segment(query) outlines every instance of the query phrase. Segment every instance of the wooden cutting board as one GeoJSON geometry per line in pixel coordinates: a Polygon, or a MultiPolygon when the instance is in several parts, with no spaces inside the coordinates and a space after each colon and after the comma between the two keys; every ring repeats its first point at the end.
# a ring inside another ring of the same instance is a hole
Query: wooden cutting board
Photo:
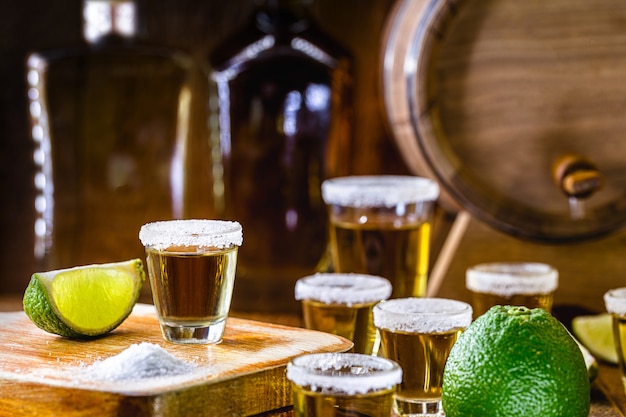
{"type": "Polygon", "coordinates": [[[167,342],[162,338],[154,306],[137,303],[131,316],[116,330],[102,338],[88,341],[71,340],[47,333],[37,328],[23,312],[0,313],[0,410],[14,417],[27,416],[245,416],[283,409],[292,405],[290,385],[285,376],[286,365],[292,357],[311,352],[339,352],[349,350],[353,343],[340,337],[315,331],[236,318],[228,319],[223,341],[216,345],[178,345],[167,342]],[[130,346],[142,342],[157,344],[175,357],[197,365],[193,372],[176,377],[146,378],[134,381],[127,380],[117,381],[95,380],[87,375],[86,368],[95,362],[120,354],[130,346]]]}

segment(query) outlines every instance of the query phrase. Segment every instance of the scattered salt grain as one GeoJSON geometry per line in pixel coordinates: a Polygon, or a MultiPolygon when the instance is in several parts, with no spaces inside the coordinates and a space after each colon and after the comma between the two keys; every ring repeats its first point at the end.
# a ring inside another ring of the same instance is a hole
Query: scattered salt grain
{"type": "Polygon", "coordinates": [[[108,358],[103,360],[99,360],[84,369],[84,374],[86,378],[96,381],[109,381],[113,382],[118,381],[139,380],[149,378],[153,378],[177,376],[193,371],[196,367],[196,365],[177,358],[158,345],[144,342],[132,345],[117,355],[108,358]]]}

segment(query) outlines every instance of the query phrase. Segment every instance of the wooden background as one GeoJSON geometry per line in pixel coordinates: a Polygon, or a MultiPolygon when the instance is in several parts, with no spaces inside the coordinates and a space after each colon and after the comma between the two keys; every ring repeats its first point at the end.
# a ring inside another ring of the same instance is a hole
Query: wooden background
{"type": "MultiPolygon", "coordinates": [[[[33,255],[34,196],[32,146],[29,134],[24,63],[27,54],[35,50],[73,45],[81,41],[81,0],[54,2],[43,0],[28,0],[21,2],[0,2],[0,199],[0,294],[22,294],[32,272],[37,270],[33,255]]],[[[311,7],[322,28],[353,52],[355,60],[355,139],[356,145],[347,159],[355,173],[408,173],[407,169],[399,156],[385,123],[379,96],[379,55],[383,25],[393,0],[316,0],[311,7]]],[[[194,58],[198,68],[206,63],[206,58],[214,46],[243,23],[253,7],[253,0],[139,0],[138,5],[143,37],[150,41],[187,50],[194,58]]],[[[195,115],[193,130],[197,138],[206,135],[203,113],[199,109],[195,115]]],[[[209,196],[198,194],[197,199],[197,215],[209,217],[209,196]]],[[[194,97],[198,109],[207,96],[199,82],[194,97]]]]}
{"type": "MultiPolygon", "coordinates": [[[[28,53],[35,50],[76,44],[81,38],[81,1],[25,0],[21,2],[0,1],[0,297],[21,296],[32,272],[39,269],[33,257],[34,188],[33,181],[34,168],[28,122],[24,62],[28,53]]],[[[626,285],[626,233],[622,232],[596,241],[564,246],[552,246],[523,241],[493,230],[472,217],[449,262],[440,269],[445,278],[438,295],[467,300],[468,295],[464,288],[464,271],[470,265],[486,261],[509,260],[545,261],[554,264],[561,273],[561,284],[555,300],[556,304],[576,304],[591,310],[603,310],[602,294],[609,288],[626,285]]],[[[385,23],[395,2],[391,0],[314,0],[312,11],[324,29],[351,50],[355,59],[355,145],[345,160],[354,174],[395,173],[414,173],[417,162],[403,159],[386,124],[380,85],[380,59],[385,23]]],[[[205,64],[209,52],[227,35],[237,30],[253,7],[253,0],[138,0],[143,37],[153,42],[185,49],[194,57],[198,68],[205,64]]],[[[194,115],[193,135],[200,141],[206,133],[205,120],[201,104],[207,99],[205,90],[198,88],[194,91],[197,111],[194,115]]],[[[209,196],[198,194],[196,215],[210,217],[209,196]]],[[[441,236],[436,236],[436,247],[442,244],[441,236]]],[[[201,78],[199,70],[195,77],[201,78]]]]}

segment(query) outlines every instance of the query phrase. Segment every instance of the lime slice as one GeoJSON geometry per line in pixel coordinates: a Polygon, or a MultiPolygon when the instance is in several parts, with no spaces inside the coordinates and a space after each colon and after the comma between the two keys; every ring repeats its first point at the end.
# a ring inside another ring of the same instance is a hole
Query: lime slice
{"type": "Polygon", "coordinates": [[[606,313],[595,315],[575,317],[572,321],[572,330],[580,342],[598,359],[611,363],[616,364],[618,360],[614,342],[612,318],[610,314],[606,313]]]}
{"type": "Polygon", "coordinates": [[[24,311],[36,326],[48,332],[72,338],[84,338],[100,336],[111,331],[121,324],[130,314],[139,296],[145,277],[143,265],[139,258],[128,261],[84,266],[38,273],[34,273],[24,294],[23,303],[24,311]]]}

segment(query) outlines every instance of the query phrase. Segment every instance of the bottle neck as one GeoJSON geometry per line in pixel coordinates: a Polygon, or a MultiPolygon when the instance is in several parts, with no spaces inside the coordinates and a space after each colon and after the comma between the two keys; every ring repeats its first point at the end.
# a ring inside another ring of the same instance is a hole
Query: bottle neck
{"type": "Polygon", "coordinates": [[[298,32],[306,29],[309,25],[310,21],[309,7],[313,0],[254,0],[257,7],[256,19],[256,23],[260,30],[267,33],[273,33],[281,31],[298,32]]]}
{"type": "Polygon", "coordinates": [[[83,7],[83,35],[86,41],[90,43],[96,43],[101,39],[108,36],[117,36],[127,38],[133,37],[136,32],[135,3],[131,0],[84,0],[83,7]]]}

